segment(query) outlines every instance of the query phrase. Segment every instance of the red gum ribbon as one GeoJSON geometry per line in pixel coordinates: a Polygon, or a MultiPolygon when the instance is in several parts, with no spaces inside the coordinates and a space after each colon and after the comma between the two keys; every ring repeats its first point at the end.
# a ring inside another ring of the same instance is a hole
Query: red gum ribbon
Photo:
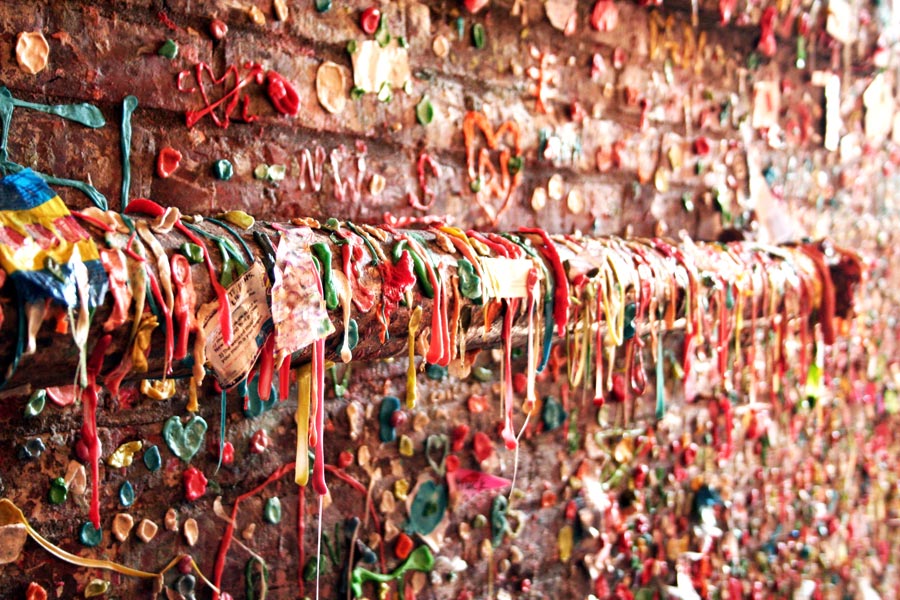
{"type": "MultiPolygon", "coordinates": [[[[233,337],[230,305],[227,293],[223,286],[218,281],[206,244],[178,220],[174,226],[192,242],[204,249],[204,260],[210,277],[210,281],[218,300],[219,306],[219,324],[224,344],[230,347],[233,337]]],[[[126,209],[126,214],[146,214],[153,217],[158,217],[164,214],[165,209],[157,203],[149,199],[143,198],[138,198],[131,201],[126,209]]]]}
{"type": "Polygon", "coordinates": [[[359,284],[359,270],[357,262],[362,258],[362,249],[358,238],[338,229],[335,234],[347,242],[341,246],[342,268],[351,285],[352,291],[352,301],[360,312],[368,312],[374,304],[374,296],[370,289],[359,284]]]}
{"type": "Polygon", "coordinates": [[[186,257],[180,254],[172,254],[170,261],[172,279],[176,289],[174,310],[178,328],[173,359],[180,361],[186,357],[188,346],[188,337],[190,333],[196,331],[197,325],[194,315],[196,297],[194,298],[192,277],[190,265],[186,257]]]}
{"type": "Polygon", "coordinates": [[[830,272],[822,254],[818,249],[810,245],[802,245],[798,247],[814,264],[822,284],[820,300],[820,320],[822,328],[823,339],[826,345],[834,344],[836,336],[834,324],[835,312],[835,291],[830,272]]]}
{"type": "Polygon", "coordinates": [[[83,408],[82,439],[88,452],[88,456],[91,463],[92,491],[89,517],[94,528],[99,530],[101,526],[100,521],[100,513],[99,466],[101,449],[97,431],[97,422],[96,418],[98,401],[97,386],[96,380],[102,366],[105,354],[111,343],[113,337],[107,333],[98,340],[87,362],[87,373],[88,386],[84,389],[83,408]]]}
{"type": "Polygon", "coordinates": [[[505,250],[505,257],[517,259],[522,257],[523,251],[517,244],[502,236],[494,233],[487,233],[487,238],[503,247],[505,250]]]}
{"type": "Polygon", "coordinates": [[[520,228],[519,232],[525,234],[539,235],[543,243],[538,249],[542,255],[550,264],[553,271],[555,283],[554,300],[554,320],[557,326],[557,334],[561,336],[565,334],[568,319],[569,299],[569,283],[559,255],[547,232],[539,228],[520,228]]]}
{"type": "Polygon", "coordinates": [[[432,329],[429,347],[425,359],[428,363],[443,366],[449,365],[451,355],[448,316],[448,301],[446,292],[438,279],[437,274],[425,249],[415,240],[399,232],[391,231],[400,240],[405,240],[414,251],[421,257],[434,292],[434,296],[432,304],[432,329]]]}
{"type": "Polygon", "coordinates": [[[265,339],[259,361],[257,393],[261,401],[265,402],[269,400],[274,372],[274,355],[275,337],[274,333],[270,333],[265,339]]]}
{"type": "Polygon", "coordinates": [[[674,260],[684,268],[689,278],[689,287],[691,298],[691,315],[684,315],[688,322],[688,327],[684,337],[682,366],[684,374],[683,380],[687,386],[692,368],[692,359],[694,340],[700,327],[700,321],[701,313],[699,309],[699,298],[696,278],[694,276],[694,271],[688,263],[683,253],[677,248],[671,246],[659,238],[653,238],[651,242],[654,248],[664,256],[674,260]]]}
{"type": "Polygon", "coordinates": [[[481,279],[483,276],[480,266],[480,262],[475,255],[471,246],[468,242],[452,234],[447,234],[447,236],[456,249],[472,264],[475,271],[481,279]]]}
{"type": "Polygon", "coordinates": [[[450,357],[446,345],[449,341],[449,336],[445,335],[448,324],[444,313],[444,292],[429,261],[424,261],[427,273],[434,290],[432,314],[432,329],[429,347],[426,357],[427,362],[443,366],[444,357],[450,357]]]}
{"type": "Polygon", "coordinates": [[[315,448],[315,460],[313,474],[313,488],[319,496],[324,496],[329,492],[325,481],[324,432],[324,417],[325,413],[324,400],[324,370],[325,354],[324,339],[319,339],[314,342],[312,358],[313,385],[316,402],[316,421],[318,432],[315,448]]]}
{"type": "Polygon", "coordinates": [[[113,232],[114,228],[108,224],[98,219],[75,210],[70,210],[71,215],[92,225],[106,232],[113,232]]]}
{"type": "Polygon", "coordinates": [[[124,259],[124,254],[118,254],[118,250],[100,250],[100,260],[108,274],[110,292],[113,298],[113,310],[103,326],[104,331],[112,331],[123,325],[128,320],[128,309],[132,300],[132,295],[127,283],[128,279],[127,268],[124,259]]]}
{"type": "Polygon", "coordinates": [[[470,238],[474,239],[486,246],[495,254],[500,257],[508,258],[509,256],[506,246],[499,243],[474,230],[467,230],[466,235],[470,238]]]}
{"type": "MultiPolygon", "coordinates": [[[[214,586],[221,591],[221,581],[224,570],[226,557],[232,541],[235,528],[237,524],[237,517],[240,504],[245,500],[257,494],[273,482],[294,471],[295,463],[291,462],[280,467],[261,484],[248,492],[239,496],[236,500],[232,510],[230,518],[223,534],[214,569],[214,586]]],[[[220,600],[225,594],[213,591],[213,600],[220,600]]]]}
{"type": "Polygon", "coordinates": [[[441,171],[440,166],[427,152],[422,152],[419,156],[417,163],[417,173],[419,185],[422,190],[423,200],[421,203],[417,196],[412,193],[408,193],[408,201],[411,207],[418,210],[428,210],[433,206],[436,196],[435,192],[428,186],[426,174],[426,168],[427,166],[433,176],[439,178],[441,177],[441,171]]]}
{"type": "Polygon", "coordinates": [[[382,309],[377,312],[382,325],[381,342],[386,341],[386,334],[390,316],[394,311],[404,294],[416,284],[416,279],[413,269],[413,262],[410,253],[404,249],[397,263],[393,264],[388,261],[380,261],[378,265],[382,278],[382,309]]]}
{"type": "Polygon", "coordinates": [[[731,284],[725,281],[724,277],[720,277],[719,282],[719,289],[717,290],[718,316],[718,337],[716,350],[717,354],[718,368],[720,379],[724,382],[727,370],[729,345],[728,340],[729,335],[728,328],[728,318],[726,304],[727,288],[731,284]]]}
{"type": "Polygon", "coordinates": [[[290,393],[291,373],[291,355],[285,356],[279,369],[279,399],[281,402],[285,401],[290,393]]]}
{"type": "MultiPolygon", "coordinates": [[[[240,90],[252,82],[262,84],[264,77],[263,68],[258,64],[249,62],[246,66],[250,71],[243,79],[239,79],[237,67],[233,65],[229,66],[221,78],[216,78],[210,66],[204,62],[200,62],[195,67],[195,75],[201,96],[206,106],[202,109],[197,111],[186,111],[186,123],[188,128],[192,128],[198,121],[208,114],[219,127],[227,128],[230,123],[230,117],[240,100],[240,90]],[[231,73],[236,79],[235,87],[217,101],[211,104],[202,81],[202,71],[208,72],[213,85],[222,85],[231,73]],[[225,103],[224,119],[220,119],[215,112],[217,108],[225,103]]],[[[198,88],[186,88],[183,83],[190,70],[186,70],[179,73],[177,81],[178,91],[192,93],[198,88]]],[[[241,118],[247,122],[252,122],[258,118],[249,114],[249,97],[245,96],[241,118]]]]}

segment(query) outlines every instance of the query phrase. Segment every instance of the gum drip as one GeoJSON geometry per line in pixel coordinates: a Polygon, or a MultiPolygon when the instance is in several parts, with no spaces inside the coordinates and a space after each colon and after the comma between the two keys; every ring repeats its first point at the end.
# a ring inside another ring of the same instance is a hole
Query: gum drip
{"type": "Polygon", "coordinates": [[[320,495],[318,499],[318,516],[317,539],[317,550],[316,589],[316,600],[319,600],[320,596],[321,555],[322,543],[322,525],[323,503],[324,496],[320,495]]]}
{"type": "Polygon", "coordinates": [[[502,336],[503,344],[503,388],[501,394],[503,402],[504,426],[501,434],[508,449],[518,449],[517,439],[514,434],[512,423],[513,396],[511,355],[512,351],[511,342],[511,324],[518,305],[519,299],[506,299],[507,309],[504,316],[502,336]]]}
{"type": "Polygon", "coordinates": [[[325,411],[324,402],[324,359],[325,351],[323,338],[314,342],[312,365],[313,376],[312,387],[313,395],[316,400],[316,419],[317,437],[315,445],[315,454],[316,458],[313,473],[313,487],[318,495],[323,496],[328,493],[324,475],[324,415],[325,411]]]}
{"type": "Polygon", "coordinates": [[[295,415],[297,429],[295,482],[301,487],[307,485],[309,477],[309,467],[308,450],[309,446],[310,400],[311,393],[310,380],[310,369],[308,364],[297,369],[298,392],[297,399],[297,409],[295,415]]]}
{"type": "Polygon", "coordinates": [[[220,410],[220,422],[218,462],[216,469],[217,473],[221,467],[224,453],[227,418],[227,394],[225,389],[221,389],[220,410]]]}
{"type": "Polygon", "coordinates": [[[321,566],[322,526],[323,498],[328,492],[324,476],[324,353],[324,339],[319,339],[314,344],[312,366],[314,376],[313,383],[313,392],[316,399],[316,423],[318,434],[316,442],[315,461],[313,477],[313,487],[318,495],[317,554],[316,589],[316,599],[319,600],[321,566]]]}

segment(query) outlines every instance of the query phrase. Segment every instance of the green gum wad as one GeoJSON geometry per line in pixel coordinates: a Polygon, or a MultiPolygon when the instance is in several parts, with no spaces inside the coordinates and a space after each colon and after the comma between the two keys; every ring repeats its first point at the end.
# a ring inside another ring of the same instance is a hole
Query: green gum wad
{"type": "Polygon", "coordinates": [[[25,416],[28,418],[32,418],[38,416],[44,409],[46,402],[46,389],[41,389],[36,391],[30,396],[25,409],[25,416]]]}
{"type": "Polygon", "coordinates": [[[400,400],[394,396],[386,396],[382,401],[379,411],[379,439],[385,443],[396,441],[396,429],[391,421],[393,413],[400,410],[400,400]]]}
{"type": "Polygon", "coordinates": [[[198,264],[204,261],[204,251],[202,247],[196,244],[186,242],[181,245],[179,249],[182,254],[186,257],[191,264],[198,264]]]}
{"type": "Polygon", "coordinates": [[[413,262],[414,271],[418,284],[423,295],[429,299],[434,298],[434,290],[430,279],[427,273],[423,258],[409,246],[404,239],[393,246],[392,253],[392,259],[395,264],[399,261],[404,250],[408,252],[413,262]]]}
{"type": "Polygon", "coordinates": [[[556,429],[562,425],[566,420],[567,414],[563,408],[561,403],[551,396],[547,396],[544,400],[541,415],[542,422],[546,431],[551,431],[556,429]]]}
{"type": "Polygon", "coordinates": [[[52,480],[48,496],[51,503],[56,505],[64,503],[66,501],[68,494],[68,488],[64,478],[59,477],[52,480]]]}
{"type": "Polygon", "coordinates": [[[482,297],[481,279],[475,272],[474,267],[471,262],[466,259],[459,259],[457,262],[457,272],[459,279],[459,292],[466,298],[474,300],[482,297]]]}
{"type": "Polygon", "coordinates": [[[504,495],[497,495],[492,502],[490,521],[492,544],[495,548],[499,546],[505,534],[511,530],[506,515],[508,508],[508,501],[504,495]]]}
{"type": "Polygon", "coordinates": [[[419,488],[409,510],[410,519],[406,527],[406,532],[411,535],[416,533],[427,535],[436,529],[446,512],[449,500],[449,495],[446,486],[430,481],[425,481],[419,488]]]}
{"type": "Polygon", "coordinates": [[[282,506],[279,497],[271,497],[265,503],[263,516],[266,521],[271,524],[278,524],[282,518],[282,506]]]}
{"type": "Polygon", "coordinates": [[[357,347],[359,340],[359,335],[358,324],[355,319],[350,319],[348,323],[348,347],[351,351],[357,347]]]}
{"type": "Polygon", "coordinates": [[[430,572],[434,567],[434,557],[426,544],[415,549],[403,563],[390,574],[384,574],[376,573],[360,567],[354,568],[351,574],[351,589],[354,597],[359,598],[363,596],[363,584],[367,582],[387,583],[397,581],[400,597],[404,597],[404,576],[407,571],[413,571],[430,572]]]}
{"type": "Polygon", "coordinates": [[[312,245],[311,249],[313,253],[319,260],[322,266],[321,273],[323,291],[327,309],[332,310],[338,307],[338,298],[332,274],[332,254],[328,246],[321,242],[312,245]]]}

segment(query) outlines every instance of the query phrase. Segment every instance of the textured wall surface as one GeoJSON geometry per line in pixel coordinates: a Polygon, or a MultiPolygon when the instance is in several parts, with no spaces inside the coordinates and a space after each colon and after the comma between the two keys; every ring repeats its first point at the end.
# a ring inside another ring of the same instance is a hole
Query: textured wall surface
{"type": "MultiPolygon", "coordinates": [[[[412,449],[379,439],[381,398],[405,393],[406,360],[338,364],[327,380],[326,462],[360,486],[331,474],[322,519],[321,597],[347,597],[348,570],[372,548],[380,558],[371,571],[390,572],[400,565],[398,542],[409,521],[417,485],[450,480],[436,447],[442,439],[458,440],[451,463],[483,475],[460,483],[434,535],[410,537],[417,550],[427,543],[437,560],[430,572],[405,574],[407,598],[744,597],[898,597],[900,552],[898,291],[897,208],[900,120],[895,117],[899,15],[890,4],[782,2],[578,2],[573,0],[465,2],[172,2],[0,2],[0,79],[17,103],[2,95],[6,171],[22,165],[56,177],[91,183],[116,211],[122,208],[123,164],[130,164],[130,198],[146,197],[193,215],[240,209],[267,221],[335,217],[370,223],[435,215],[463,228],[507,230],[534,225],[559,234],[666,236],[713,240],[728,234],[775,242],[825,237],[859,252],[870,269],[853,318],[843,322],[837,345],[810,344],[811,367],[803,372],[789,364],[778,394],[746,373],[747,349],[732,354],[735,373],[728,383],[700,377],[686,392],[679,379],[681,335],[666,335],[667,413],[656,419],[653,384],[637,399],[594,406],[592,384],[570,385],[563,343],[538,385],[543,406],[565,410],[561,426],[551,412],[527,422],[518,454],[505,449],[499,436],[500,354],[482,351],[471,375],[422,368],[419,405],[396,418],[412,449]],[[280,115],[267,78],[254,79],[252,62],[281,75],[297,95],[296,116],[280,115]],[[61,118],[49,105],[93,103],[106,119],[95,129],[61,118]],[[26,67],[43,62],[16,50],[22,32],[42,32],[49,52],[46,66],[33,75],[26,67]],[[164,147],[183,155],[173,175],[161,178],[156,165],[164,147]],[[130,119],[130,161],[123,156],[124,101],[138,99],[130,119]],[[380,30],[367,35],[362,14],[373,6],[381,11],[380,30]],[[365,55],[375,48],[393,55],[364,73],[365,55]],[[468,153],[490,165],[481,181],[469,170],[468,153]],[[335,90],[316,83],[321,65],[337,82],[335,90]],[[233,177],[216,176],[216,161],[230,160],[233,177]],[[215,103],[215,119],[208,113],[189,128],[191,115],[215,103]],[[467,145],[464,121],[483,114],[467,145]],[[506,515],[497,506],[517,479],[506,515]],[[508,480],[495,490],[486,474],[508,480]],[[214,19],[228,27],[216,40],[214,19]]],[[[225,400],[225,423],[235,460],[217,469],[221,396],[208,381],[200,391],[199,414],[211,426],[191,464],[210,480],[205,495],[189,502],[183,481],[188,465],[168,450],[162,427],[172,415],[187,417],[188,383],[179,380],[174,397],[156,400],[132,380],[115,403],[102,391],[98,422],[104,460],[125,442],[143,442],[130,467],[101,466],[102,538],[93,548],[79,540],[92,494],[80,471],[81,409],[49,402],[37,417],[25,417],[32,387],[4,391],[0,406],[0,495],[13,501],[41,536],[70,552],[156,573],[178,555],[189,554],[210,579],[232,508],[243,493],[221,585],[234,599],[314,596],[318,507],[313,490],[300,491],[289,473],[253,490],[295,457],[293,396],[262,411],[231,390],[225,400]],[[137,527],[121,541],[113,535],[115,515],[128,513],[137,527]],[[147,543],[136,534],[144,519],[160,527],[147,543]],[[68,497],[51,503],[60,476],[68,497]],[[160,451],[161,469],[152,469],[151,445],[160,451]]],[[[53,597],[152,598],[153,582],[64,562],[30,540],[17,552],[21,531],[6,525],[0,539],[0,598],[22,598],[39,584],[53,597]]],[[[210,587],[174,568],[165,575],[158,597],[211,597],[210,587]]],[[[91,205],[83,192],[52,184],[72,209],[91,205]]],[[[711,373],[712,349],[698,348],[698,371],[711,373]]],[[[763,348],[773,339],[765,327],[749,346],[763,348]]],[[[380,597],[377,584],[365,583],[364,597],[380,597]]],[[[397,582],[382,592],[397,598],[397,582]]]]}

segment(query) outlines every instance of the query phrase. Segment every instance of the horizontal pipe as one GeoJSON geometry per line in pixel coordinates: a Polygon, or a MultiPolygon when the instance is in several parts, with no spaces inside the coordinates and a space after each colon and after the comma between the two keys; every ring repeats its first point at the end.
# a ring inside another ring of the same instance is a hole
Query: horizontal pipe
{"type": "MultiPolygon", "coordinates": [[[[76,215],[79,224],[105,256],[125,258],[117,271],[107,265],[111,291],[93,312],[84,349],[80,352],[73,336],[82,311],[65,311],[53,305],[46,310],[25,310],[41,326],[34,332],[35,352],[17,357],[16,346],[27,345],[28,322],[19,315],[22,305],[15,285],[6,284],[0,292],[4,320],[0,332],[0,365],[10,365],[6,389],[26,384],[39,388],[74,383],[81,354],[88,355],[105,334],[111,335],[99,365],[100,381],[109,381],[127,354],[133,356],[135,317],[146,319],[155,309],[160,324],[144,342],[147,350],[146,370],[128,370],[125,379],[165,377],[167,345],[176,343],[191,321],[164,315],[167,302],[176,314],[177,282],[172,282],[172,268],[185,262],[172,256],[191,252],[186,245],[201,240],[211,264],[195,263],[189,269],[196,309],[217,297],[212,275],[253,265],[265,275],[266,294],[271,294],[273,272],[284,267],[275,257],[289,230],[307,232],[300,252],[332,264],[321,267],[325,295],[332,301],[327,314],[335,329],[325,340],[328,359],[342,360],[344,303],[350,304],[347,316],[356,322],[360,343],[351,351],[354,361],[395,357],[407,353],[412,308],[422,308],[415,334],[417,355],[429,354],[452,369],[466,371],[466,351],[501,345],[505,312],[513,305],[508,296],[518,296],[508,336],[512,345],[521,345],[528,339],[529,305],[532,313],[532,340],[540,355],[545,337],[562,335],[586,323],[610,325],[601,336],[603,345],[620,344],[626,308],[638,311],[636,322],[646,332],[651,321],[672,329],[678,320],[693,335],[716,336],[714,324],[722,317],[731,320],[726,332],[748,317],[810,315],[830,334],[835,317],[848,315],[853,288],[862,274],[854,253],[822,244],[767,246],[750,242],[712,243],[613,238],[549,237],[537,230],[497,234],[460,231],[434,225],[417,230],[301,220],[282,225],[257,222],[248,227],[238,219],[180,218],[175,210],[156,217],[134,214],[124,221],[119,214],[92,209],[76,215]],[[396,298],[396,309],[382,322],[392,289],[390,278],[407,279],[415,275],[415,283],[396,298]],[[719,292],[731,307],[710,318],[719,292]],[[142,314],[136,315],[140,285],[146,299],[142,314]],[[129,274],[126,295],[117,288],[124,273],[129,274]],[[132,300],[116,308],[115,299],[129,296],[132,300]],[[167,340],[165,324],[171,322],[171,340],[167,340]],[[433,340],[443,334],[443,345],[433,340]]],[[[190,365],[196,334],[186,337],[187,360],[171,360],[169,376],[178,377],[198,372],[190,365]]],[[[294,364],[309,359],[309,347],[292,353],[294,364]]]]}

